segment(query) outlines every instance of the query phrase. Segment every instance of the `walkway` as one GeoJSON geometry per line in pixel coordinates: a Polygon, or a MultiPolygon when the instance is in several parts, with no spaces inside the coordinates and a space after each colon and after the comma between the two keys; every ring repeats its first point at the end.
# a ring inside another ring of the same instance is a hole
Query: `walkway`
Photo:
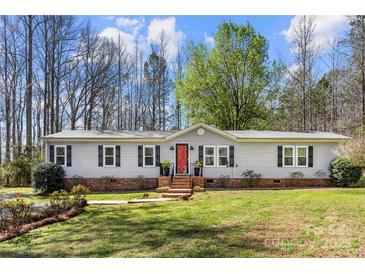
{"type": "Polygon", "coordinates": [[[158,202],[162,202],[173,201],[177,199],[167,198],[151,198],[149,199],[141,199],[123,200],[88,200],[88,205],[115,205],[124,204],[143,203],[158,202]]]}

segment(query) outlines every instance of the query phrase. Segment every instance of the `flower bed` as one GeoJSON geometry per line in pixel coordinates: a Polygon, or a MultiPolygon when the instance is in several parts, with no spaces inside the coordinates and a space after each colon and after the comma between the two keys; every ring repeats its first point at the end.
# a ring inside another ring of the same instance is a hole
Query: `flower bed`
{"type": "Polygon", "coordinates": [[[10,239],[27,232],[38,227],[57,222],[61,222],[66,220],[81,213],[87,204],[85,197],[89,190],[83,186],[79,185],[73,187],[70,193],[63,190],[60,191],[56,191],[50,195],[50,200],[42,210],[37,210],[33,207],[33,203],[27,201],[21,198],[17,198],[5,201],[0,204],[0,242],[6,240],[10,239]]]}
{"type": "Polygon", "coordinates": [[[14,238],[30,231],[41,227],[47,225],[59,222],[63,222],[82,213],[85,210],[82,208],[73,208],[63,213],[55,215],[41,220],[26,224],[17,229],[10,229],[10,230],[6,232],[0,233],[0,242],[8,240],[14,238]]]}

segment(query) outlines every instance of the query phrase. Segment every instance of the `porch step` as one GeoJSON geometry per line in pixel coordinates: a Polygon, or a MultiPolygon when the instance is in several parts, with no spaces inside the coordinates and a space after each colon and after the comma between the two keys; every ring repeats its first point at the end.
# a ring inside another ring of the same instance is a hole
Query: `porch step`
{"type": "Polygon", "coordinates": [[[189,182],[182,182],[180,183],[174,182],[171,183],[171,188],[191,188],[191,183],[189,182]]]}
{"type": "Polygon", "coordinates": [[[179,181],[183,181],[183,182],[187,181],[191,181],[191,180],[190,176],[174,176],[172,180],[177,182],[179,181]]]}
{"type": "Polygon", "coordinates": [[[171,188],[173,189],[169,189],[168,193],[192,193],[192,189],[190,188],[171,188]]]}
{"type": "Polygon", "coordinates": [[[163,196],[161,197],[166,198],[180,198],[187,199],[191,197],[193,195],[190,193],[165,193],[161,195],[163,196]]]}

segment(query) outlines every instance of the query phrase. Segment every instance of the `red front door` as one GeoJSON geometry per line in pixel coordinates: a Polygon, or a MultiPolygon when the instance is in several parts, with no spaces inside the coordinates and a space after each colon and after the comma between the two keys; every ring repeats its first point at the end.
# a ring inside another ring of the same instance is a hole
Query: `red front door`
{"type": "Polygon", "coordinates": [[[176,144],[176,173],[179,174],[188,174],[188,144],[176,144]]]}

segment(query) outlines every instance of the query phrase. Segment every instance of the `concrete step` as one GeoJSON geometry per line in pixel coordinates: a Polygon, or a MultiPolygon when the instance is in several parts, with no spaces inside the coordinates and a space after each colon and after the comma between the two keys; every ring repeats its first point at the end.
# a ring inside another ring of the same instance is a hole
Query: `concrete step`
{"type": "Polygon", "coordinates": [[[172,189],[176,188],[183,189],[189,189],[193,188],[191,186],[191,184],[172,184],[171,187],[172,189]]]}
{"type": "Polygon", "coordinates": [[[173,189],[169,189],[168,193],[192,193],[192,189],[190,188],[171,188],[173,189]]]}
{"type": "Polygon", "coordinates": [[[166,198],[180,198],[187,199],[191,197],[193,195],[190,193],[165,193],[161,195],[163,196],[161,197],[166,198]]]}

